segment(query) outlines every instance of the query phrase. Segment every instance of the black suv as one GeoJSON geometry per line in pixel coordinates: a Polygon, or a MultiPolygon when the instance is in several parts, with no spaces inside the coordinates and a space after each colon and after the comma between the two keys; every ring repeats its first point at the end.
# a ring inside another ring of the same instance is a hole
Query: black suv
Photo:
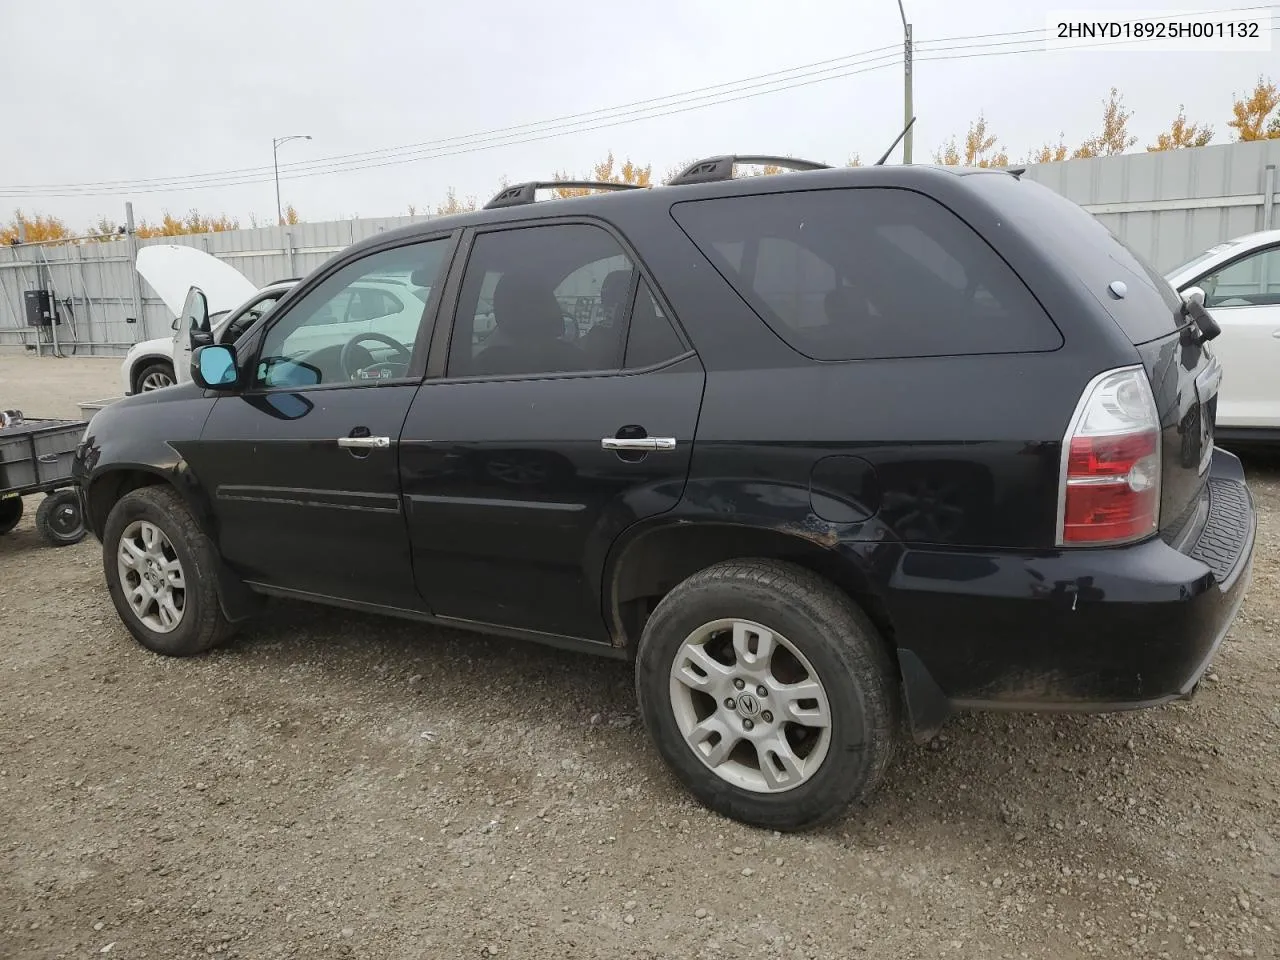
{"type": "Polygon", "coordinates": [[[850,170],[785,160],[799,171],[735,178],[735,156],[696,163],[669,185],[534,203],[538,182],[507,188],[482,211],[424,222],[358,243],[312,273],[234,345],[202,346],[192,358],[193,383],[126,398],[96,414],[79,449],[77,471],[111,596],[127,628],[149,649],[178,657],[205,652],[273,595],[514,636],[633,661],[641,714],[666,763],[707,806],[752,824],[791,830],[832,818],[880,781],[902,728],[927,739],[955,708],[1119,710],[1190,697],[1243,599],[1251,567],[1256,515],[1239,460],[1212,443],[1219,367],[1209,342],[1218,330],[1194,294],[1185,299],[1081,208],[1014,172],[880,166],[850,170]],[[399,311],[339,322],[353,286],[382,279],[412,286],[399,311]]]}

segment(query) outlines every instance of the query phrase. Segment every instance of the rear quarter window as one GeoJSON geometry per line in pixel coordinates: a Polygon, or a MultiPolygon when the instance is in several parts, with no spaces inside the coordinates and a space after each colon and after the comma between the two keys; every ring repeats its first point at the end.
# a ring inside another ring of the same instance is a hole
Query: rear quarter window
{"type": "Polygon", "coordinates": [[[848,188],[687,201],[674,205],[672,213],[678,224],[737,292],[783,340],[800,353],[820,361],[1050,351],[1062,345],[1061,334],[1022,281],[977,233],[939,202],[913,191],[893,188],[848,188]]]}

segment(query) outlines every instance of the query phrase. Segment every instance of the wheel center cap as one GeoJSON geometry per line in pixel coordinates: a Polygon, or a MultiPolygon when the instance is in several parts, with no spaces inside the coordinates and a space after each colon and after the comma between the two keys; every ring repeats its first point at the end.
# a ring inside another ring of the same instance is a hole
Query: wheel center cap
{"type": "Polygon", "coordinates": [[[747,693],[741,693],[737,699],[737,707],[739,714],[745,718],[754,719],[757,717],[760,711],[760,705],[757,699],[754,695],[747,693]]]}

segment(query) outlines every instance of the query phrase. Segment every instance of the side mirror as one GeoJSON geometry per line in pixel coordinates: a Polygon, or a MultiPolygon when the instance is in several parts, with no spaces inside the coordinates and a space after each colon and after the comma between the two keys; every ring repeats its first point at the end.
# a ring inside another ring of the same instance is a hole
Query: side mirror
{"type": "Polygon", "coordinates": [[[1189,304],[1193,303],[1199,306],[1203,307],[1205,300],[1205,292],[1200,286],[1193,286],[1185,289],[1182,293],[1182,298],[1185,303],[1189,304]]]}
{"type": "Polygon", "coordinates": [[[192,355],[191,368],[192,379],[204,389],[219,390],[233,389],[238,384],[239,374],[236,364],[236,354],[233,347],[217,344],[199,347],[192,355]]]}
{"type": "Polygon", "coordinates": [[[179,329],[179,318],[175,317],[171,323],[171,329],[175,331],[179,329]]]}
{"type": "Polygon", "coordinates": [[[193,352],[201,347],[211,345],[215,342],[212,332],[192,330],[189,334],[190,347],[193,352]]]}

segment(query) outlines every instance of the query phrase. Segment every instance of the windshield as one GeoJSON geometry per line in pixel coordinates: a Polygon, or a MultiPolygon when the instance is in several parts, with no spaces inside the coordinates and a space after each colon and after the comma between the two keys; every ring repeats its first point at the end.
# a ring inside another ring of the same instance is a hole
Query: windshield
{"type": "Polygon", "coordinates": [[[1172,269],[1165,274],[1166,278],[1172,278],[1232,247],[1238,244],[1235,241],[1215,245],[1182,264],[1172,269]]]}

